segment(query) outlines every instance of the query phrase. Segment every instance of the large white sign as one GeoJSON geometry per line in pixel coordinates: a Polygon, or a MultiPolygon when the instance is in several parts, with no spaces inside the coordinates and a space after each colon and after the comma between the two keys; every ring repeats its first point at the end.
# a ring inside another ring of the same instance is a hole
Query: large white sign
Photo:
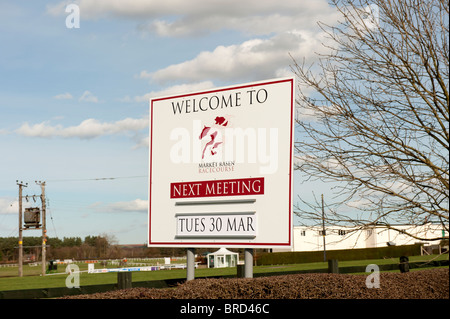
{"type": "Polygon", "coordinates": [[[290,247],[292,243],[293,128],[294,124],[294,78],[287,78],[239,85],[206,91],[152,99],[150,103],[150,132],[149,223],[148,246],[173,247],[237,247],[252,248],[290,247]]]}

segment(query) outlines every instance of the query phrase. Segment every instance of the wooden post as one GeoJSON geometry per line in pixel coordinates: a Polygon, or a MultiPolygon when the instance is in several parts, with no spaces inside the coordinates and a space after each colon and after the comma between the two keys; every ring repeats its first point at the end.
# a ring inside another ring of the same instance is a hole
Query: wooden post
{"type": "Polygon", "coordinates": [[[45,188],[45,181],[43,182],[39,181],[35,183],[41,186],[41,192],[42,212],[42,263],[42,276],[45,276],[46,272],[46,242],[47,238],[46,229],[46,209],[45,188]]]}
{"type": "Polygon", "coordinates": [[[123,289],[132,288],[132,272],[128,271],[124,272],[118,272],[117,274],[118,289],[123,289]]]}
{"type": "Polygon", "coordinates": [[[328,259],[328,273],[339,273],[338,260],[334,259],[330,259],[329,261],[328,259]]]}
{"type": "Polygon", "coordinates": [[[243,278],[245,277],[244,273],[245,275],[245,265],[238,264],[237,267],[237,278],[243,278]]]}

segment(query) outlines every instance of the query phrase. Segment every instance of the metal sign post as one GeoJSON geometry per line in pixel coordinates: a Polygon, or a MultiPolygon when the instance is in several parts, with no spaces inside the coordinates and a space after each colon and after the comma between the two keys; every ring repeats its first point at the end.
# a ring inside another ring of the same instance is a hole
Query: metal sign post
{"type": "Polygon", "coordinates": [[[188,248],[187,251],[187,281],[193,280],[195,277],[195,249],[193,248],[188,248]]]}
{"type": "Polygon", "coordinates": [[[245,266],[244,277],[247,278],[253,278],[253,249],[245,249],[244,252],[244,258],[245,266]]]}

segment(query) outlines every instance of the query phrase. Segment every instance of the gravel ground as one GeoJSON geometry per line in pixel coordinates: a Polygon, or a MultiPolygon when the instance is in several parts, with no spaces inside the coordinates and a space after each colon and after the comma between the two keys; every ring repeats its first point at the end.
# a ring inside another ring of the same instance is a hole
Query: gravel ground
{"type": "Polygon", "coordinates": [[[440,269],[424,270],[405,273],[380,273],[380,288],[366,288],[366,276],[362,275],[334,274],[305,274],[264,277],[260,277],[252,279],[199,279],[183,283],[175,288],[169,289],[143,288],[134,288],[87,295],[67,296],[62,299],[449,299],[449,268],[438,268],[440,269]]]}

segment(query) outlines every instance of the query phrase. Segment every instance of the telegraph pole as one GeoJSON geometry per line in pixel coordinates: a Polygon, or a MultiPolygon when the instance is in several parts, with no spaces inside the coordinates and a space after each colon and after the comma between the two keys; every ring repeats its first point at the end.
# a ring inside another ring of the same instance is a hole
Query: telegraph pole
{"type": "Polygon", "coordinates": [[[45,185],[46,185],[45,181],[43,182],[39,181],[35,181],[36,184],[41,186],[41,192],[42,214],[42,265],[42,276],[45,276],[46,272],[46,243],[47,239],[46,228],[46,206],[45,189],[45,185]]]}
{"type": "Polygon", "coordinates": [[[28,183],[19,182],[17,179],[16,182],[19,187],[19,242],[18,240],[19,248],[19,255],[18,257],[19,261],[19,265],[18,276],[21,277],[23,276],[23,226],[22,219],[23,221],[22,214],[22,191],[23,187],[27,187],[28,183]]]}

